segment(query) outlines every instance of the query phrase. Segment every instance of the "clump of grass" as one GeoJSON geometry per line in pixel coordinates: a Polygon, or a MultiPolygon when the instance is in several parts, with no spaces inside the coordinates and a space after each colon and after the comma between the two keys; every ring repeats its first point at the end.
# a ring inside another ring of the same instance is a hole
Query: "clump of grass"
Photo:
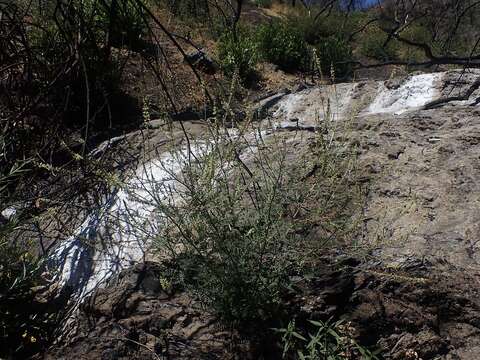
{"type": "MultiPolygon", "coordinates": [[[[15,238],[14,234],[18,232],[22,222],[22,212],[19,208],[15,214],[11,214],[7,219],[0,217],[0,358],[27,358],[45,347],[50,340],[56,319],[54,315],[43,308],[35,299],[34,287],[45,284],[41,276],[42,268],[42,261],[41,257],[34,255],[35,242],[15,238]]],[[[0,196],[4,202],[0,206],[0,210],[2,213],[9,204],[9,199],[13,195],[9,190],[11,183],[17,181],[20,176],[24,176],[28,168],[24,163],[25,166],[19,165],[10,169],[7,175],[0,176],[0,196]]]]}
{"type": "Polygon", "coordinates": [[[239,27],[234,30],[228,30],[219,38],[218,47],[218,55],[221,67],[225,75],[232,78],[236,72],[244,84],[248,83],[256,74],[255,67],[258,61],[258,48],[252,33],[246,27],[239,27]]]}
{"type": "Polygon", "coordinates": [[[284,21],[274,21],[268,24],[260,26],[257,32],[257,39],[259,51],[263,59],[277,65],[282,69],[286,71],[290,71],[307,70],[310,56],[309,50],[302,34],[297,27],[284,21]]]}
{"type": "Polygon", "coordinates": [[[295,321],[290,321],[287,327],[275,330],[281,335],[283,347],[283,358],[288,359],[311,360],[323,359],[342,360],[353,359],[374,360],[378,359],[378,352],[373,352],[362,346],[353,339],[355,330],[349,323],[342,320],[336,321],[329,320],[324,322],[309,320],[310,333],[296,327],[295,321]]]}
{"type": "Polygon", "coordinates": [[[187,138],[187,151],[174,150],[171,155],[184,167],[180,174],[170,171],[170,175],[179,185],[165,198],[158,196],[155,201],[159,222],[158,233],[152,234],[157,251],[177,264],[173,282],[179,282],[199,297],[204,304],[226,322],[232,324],[260,323],[276,317],[282,312],[282,297],[289,286],[291,273],[304,274],[326,246],[345,236],[351,229],[349,219],[353,194],[350,183],[354,174],[351,152],[335,143],[326,118],[324,126],[301,142],[305,147],[293,157],[290,147],[295,136],[279,131],[255,129],[248,123],[234,134],[220,125],[229,122],[228,100],[209,127],[209,135],[198,144],[187,138]],[[305,234],[320,221],[329,234],[324,238],[306,239],[305,234]],[[191,149],[203,149],[196,152],[191,149]]]}

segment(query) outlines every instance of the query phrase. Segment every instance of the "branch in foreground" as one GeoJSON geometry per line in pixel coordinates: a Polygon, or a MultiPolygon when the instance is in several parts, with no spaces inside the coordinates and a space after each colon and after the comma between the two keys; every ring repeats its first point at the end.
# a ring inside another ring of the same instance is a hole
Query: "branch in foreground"
{"type": "MultiPolygon", "coordinates": [[[[430,102],[425,105],[424,105],[423,109],[431,109],[436,108],[449,102],[456,101],[464,101],[468,100],[475,90],[479,89],[480,87],[480,75],[476,80],[469,88],[464,94],[456,96],[447,97],[435,100],[430,102]]],[[[478,98],[476,101],[479,100],[478,98]]]]}

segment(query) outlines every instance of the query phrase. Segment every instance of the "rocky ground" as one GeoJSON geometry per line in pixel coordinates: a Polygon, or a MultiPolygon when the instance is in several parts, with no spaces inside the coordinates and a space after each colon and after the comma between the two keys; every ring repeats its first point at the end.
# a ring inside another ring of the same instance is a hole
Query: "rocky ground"
{"type": "MultiPolygon", "coordinates": [[[[316,277],[299,285],[300,292],[286,301],[300,319],[344,317],[351,322],[356,338],[364,344],[383,347],[383,357],[389,359],[477,359],[480,347],[479,257],[477,253],[480,236],[480,184],[480,108],[469,101],[457,102],[425,111],[421,106],[432,100],[469,87],[471,79],[456,72],[440,76],[427,76],[428,89],[424,81],[409,83],[404,78],[380,85],[373,82],[339,85],[335,88],[309,88],[261,101],[262,110],[287,131],[311,132],[328,116],[335,124],[334,138],[353,144],[356,148],[362,184],[368,190],[364,202],[360,235],[346,251],[347,259],[326,259],[316,277]],[[391,98],[377,100],[382,93],[389,92],[391,98]]],[[[79,358],[84,359],[234,359],[279,359],[273,343],[258,343],[250,336],[226,329],[185,293],[162,287],[161,265],[147,262],[125,270],[109,282],[107,287],[98,290],[82,305],[78,318],[78,328],[68,342],[55,345],[45,357],[49,359],[79,358]]]]}
{"type": "Polygon", "coordinates": [[[479,329],[475,319],[478,315],[478,297],[479,265],[478,250],[480,213],[479,208],[479,185],[477,180],[480,174],[479,146],[480,142],[480,110],[466,106],[449,106],[442,109],[426,110],[396,116],[362,117],[354,126],[353,138],[358,142],[359,163],[365,170],[370,186],[365,205],[363,241],[373,248],[374,260],[391,274],[406,273],[406,278],[394,278],[399,287],[387,291],[387,298],[382,284],[380,293],[370,292],[369,306],[376,305],[389,321],[398,317],[407,323],[411,321],[409,332],[399,331],[390,337],[387,348],[393,353],[392,358],[402,358],[400,350],[406,343],[424,359],[438,358],[455,359],[475,359],[478,355],[479,329]],[[407,278],[420,271],[426,282],[407,278]],[[404,307],[400,315],[390,314],[391,308],[404,307]]]}
{"type": "Polygon", "coordinates": [[[477,180],[480,175],[480,161],[479,157],[480,143],[480,109],[461,106],[421,111],[399,116],[363,117],[354,126],[354,136],[358,143],[360,165],[365,168],[372,184],[365,207],[365,239],[371,244],[379,247],[382,257],[389,258],[388,263],[399,264],[412,258],[434,266],[449,269],[461,269],[472,275],[478,274],[479,266],[478,248],[480,211],[480,185],[477,180]]]}

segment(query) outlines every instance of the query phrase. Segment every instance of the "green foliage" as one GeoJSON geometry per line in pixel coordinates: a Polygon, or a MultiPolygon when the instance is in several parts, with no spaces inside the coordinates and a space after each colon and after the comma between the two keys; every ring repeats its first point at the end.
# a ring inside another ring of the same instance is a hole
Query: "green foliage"
{"type": "Polygon", "coordinates": [[[294,13],[288,15],[286,19],[288,26],[294,28],[303,35],[305,41],[310,45],[316,45],[321,39],[334,36],[343,39],[347,39],[351,33],[361,26],[361,24],[368,20],[368,16],[365,12],[356,11],[350,12],[348,15],[343,12],[335,10],[330,11],[316,18],[316,11],[322,9],[314,7],[309,11],[302,9],[294,13]]]}
{"type": "MultiPolygon", "coordinates": [[[[116,51],[115,46],[135,46],[146,29],[145,16],[135,0],[122,1],[78,0],[57,0],[53,1],[14,1],[0,4],[0,33],[10,36],[0,36],[0,55],[2,86],[0,93],[0,109],[2,128],[0,135],[0,211],[20,198],[27,207],[24,197],[35,198],[40,192],[44,195],[49,192],[42,187],[37,189],[36,176],[46,179],[45,173],[55,166],[59,168],[67,161],[72,168],[85,158],[72,151],[66,157],[62,152],[77,134],[88,143],[91,132],[108,127],[116,109],[108,107],[119,90],[121,51],[116,51]]],[[[0,357],[25,358],[43,347],[52,335],[53,315],[46,309],[48,304],[37,302],[35,287],[46,284],[41,278],[42,260],[35,255],[40,247],[37,239],[18,236],[21,227],[32,226],[32,217],[40,211],[36,208],[19,210],[17,215],[11,221],[0,217],[0,357]]]]}
{"type": "Polygon", "coordinates": [[[295,28],[297,32],[301,34],[305,42],[310,45],[314,45],[321,37],[328,36],[333,29],[324,28],[321,23],[315,21],[314,17],[302,12],[301,14],[293,14],[288,17],[286,21],[288,27],[295,28]]]}
{"type": "Polygon", "coordinates": [[[207,17],[210,13],[209,5],[207,0],[163,0],[168,10],[175,15],[182,19],[188,20],[192,18],[197,19],[201,19],[207,17]]]}
{"type": "MultiPolygon", "coordinates": [[[[343,39],[340,35],[332,35],[331,28],[319,25],[319,21],[315,21],[313,17],[309,16],[301,17],[300,16],[284,21],[285,20],[274,21],[270,23],[259,27],[257,37],[259,52],[263,59],[279,66],[282,70],[289,71],[308,71],[312,70],[312,52],[311,48],[315,48],[320,64],[323,73],[329,76],[332,68],[333,67],[338,78],[343,78],[349,75],[351,71],[351,66],[347,62],[352,60],[352,51],[349,43],[343,39]]],[[[331,17],[330,22],[335,23],[337,17],[331,17]]]]}
{"type": "MultiPolygon", "coordinates": [[[[407,39],[415,42],[428,44],[434,53],[439,53],[438,44],[433,40],[426,27],[420,23],[416,23],[418,24],[413,24],[406,28],[401,34],[401,36],[407,39]]],[[[408,61],[414,61],[418,62],[427,60],[423,50],[418,48],[409,46],[406,44],[399,44],[398,49],[398,56],[401,60],[408,61]]]]}
{"type": "Polygon", "coordinates": [[[264,8],[270,8],[273,2],[273,0],[254,0],[254,4],[259,7],[264,8]]]}
{"type": "MultiPolygon", "coordinates": [[[[395,60],[410,61],[424,61],[425,57],[422,50],[402,43],[391,37],[387,43],[388,35],[376,25],[367,29],[359,38],[359,42],[358,46],[360,54],[369,58],[383,62],[395,60]]],[[[415,24],[406,28],[400,35],[409,40],[421,43],[425,43],[435,49],[436,45],[431,40],[426,29],[420,24],[415,24]]]]}
{"type": "Polygon", "coordinates": [[[341,320],[334,322],[330,320],[325,322],[321,321],[309,321],[312,332],[307,335],[302,330],[297,328],[294,321],[291,321],[285,329],[277,329],[278,333],[282,334],[283,352],[283,358],[303,360],[315,360],[319,359],[344,360],[351,359],[374,360],[378,359],[377,352],[373,352],[358,344],[353,338],[353,329],[350,324],[341,320]]]}
{"type": "MultiPolygon", "coordinates": [[[[354,172],[351,154],[345,147],[338,147],[328,140],[328,128],[309,142],[309,146],[301,149],[293,161],[286,140],[281,133],[270,134],[265,139],[252,133],[231,135],[215,125],[226,123],[226,118],[217,118],[209,128],[210,138],[197,146],[191,139],[190,146],[203,149],[194,156],[180,149],[173,151],[172,156],[184,166],[181,174],[171,172],[170,176],[182,184],[173,195],[163,199],[160,195],[154,203],[160,220],[159,233],[152,234],[157,250],[171,259],[176,270],[175,279],[200,297],[202,302],[229,324],[262,324],[262,320],[271,320],[281,313],[281,297],[290,284],[289,275],[310,272],[315,265],[317,256],[329,241],[345,241],[353,223],[351,213],[354,203],[351,177],[354,172]],[[324,239],[297,236],[308,232],[320,222],[329,235],[324,239]]],[[[222,111],[223,116],[228,116],[229,111],[222,111]]]]}
{"type": "Polygon", "coordinates": [[[326,17],[320,17],[319,19],[315,19],[314,12],[308,12],[304,10],[296,14],[292,14],[288,16],[286,22],[288,27],[293,28],[302,35],[305,41],[310,45],[314,45],[323,38],[335,35],[340,37],[343,33],[344,17],[335,12],[331,13],[326,17]]]}
{"type": "MultiPolygon", "coordinates": [[[[75,52],[79,59],[70,78],[71,86],[79,102],[70,104],[74,111],[82,111],[85,104],[89,100],[93,108],[99,102],[104,102],[104,93],[114,93],[118,88],[121,69],[120,63],[110,53],[111,47],[129,46],[136,47],[140,38],[145,32],[145,22],[141,10],[131,1],[106,1],[90,0],[82,2],[73,1],[67,12],[56,15],[52,9],[47,9],[35,18],[35,24],[28,33],[30,47],[36,52],[34,60],[39,65],[35,70],[42,76],[50,76],[49,70],[62,59],[68,61],[71,55],[71,45],[76,43],[76,39],[80,39],[75,52]],[[88,94],[85,86],[88,81],[88,94]]],[[[60,102],[64,94],[64,89],[59,89],[58,97],[60,102]]]]}
{"type": "Polygon", "coordinates": [[[133,0],[122,1],[118,0],[111,0],[104,3],[96,0],[91,0],[91,8],[90,13],[96,14],[98,11],[98,15],[94,16],[95,21],[94,26],[98,27],[99,31],[106,32],[111,38],[112,43],[116,46],[126,45],[131,47],[135,45],[146,32],[146,15],[141,7],[133,0]]]}
{"type": "Polygon", "coordinates": [[[257,33],[257,38],[259,51],[263,59],[277,65],[283,70],[287,71],[306,70],[308,67],[310,55],[306,42],[304,40],[304,35],[300,32],[298,28],[292,26],[288,23],[281,21],[274,21],[268,24],[260,26],[257,33]]]}
{"type": "Polygon", "coordinates": [[[84,51],[91,56],[101,51],[101,47],[109,42],[111,46],[134,46],[146,32],[146,16],[143,10],[135,0],[122,1],[118,0],[108,0],[104,1],[96,0],[81,1],[77,0],[68,3],[68,8],[65,1],[58,0],[57,5],[61,8],[65,7],[62,12],[55,11],[54,4],[48,4],[41,10],[33,7],[31,11],[34,18],[34,23],[27,33],[32,40],[32,44],[46,50],[50,50],[45,45],[55,45],[59,47],[69,42],[75,42],[75,36],[81,35],[84,42],[80,51],[84,51]]]}
{"type": "Polygon", "coordinates": [[[2,127],[2,134],[8,141],[9,146],[2,155],[8,169],[18,158],[30,158],[37,155],[44,158],[51,158],[66,134],[85,126],[89,129],[82,136],[101,130],[113,124],[112,118],[121,119],[117,114],[123,104],[115,103],[121,93],[119,81],[126,55],[113,47],[120,46],[138,46],[140,39],[146,28],[146,19],[137,1],[57,0],[52,2],[36,1],[24,5],[21,1],[0,5],[3,19],[0,23],[0,32],[11,34],[0,38],[0,48],[4,49],[0,55],[0,62],[6,65],[2,69],[2,78],[10,79],[4,83],[6,87],[0,94],[0,110],[7,125],[2,127]],[[22,114],[22,121],[20,126],[14,124],[18,115],[22,114]]]}
{"type": "Polygon", "coordinates": [[[326,76],[330,77],[331,76],[335,78],[344,78],[350,75],[351,71],[351,64],[347,62],[352,60],[352,50],[349,43],[332,35],[331,37],[321,39],[315,46],[316,52],[316,56],[318,57],[322,73],[326,76]],[[332,75],[332,69],[334,73],[332,75]]]}
{"type": "Polygon", "coordinates": [[[38,284],[39,274],[39,262],[28,251],[24,246],[12,244],[7,238],[8,232],[14,228],[14,224],[4,224],[0,230],[4,234],[0,234],[0,357],[24,354],[33,354],[42,346],[49,336],[49,328],[46,324],[45,314],[38,314],[32,305],[34,296],[31,289],[38,284]]]}
{"type": "Polygon", "coordinates": [[[258,61],[258,55],[257,46],[254,38],[250,32],[244,28],[239,28],[235,31],[227,31],[219,38],[218,47],[218,52],[219,62],[224,73],[226,75],[230,77],[237,73],[243,83],[248,82],[255,74],[255,67],[258,61]]]}
{"type": "MultiPolygon", "coordinates": [[[[34,287],[42,284],[41,275],[41,260],[32,254],[33,242],[17,240],[13,235],[19,227],[22,216],[18,213],[12,216],[7,220],[0,216],[0,358],[26,358],[42,349],[50,339],[52,328],[55,322],[54,316],[38,306],[38,302],[35,301],[34,287]]],[[[17,180],[19,176],[25,176],[27,166],[16,166],[9,171],[7,175],[0,175],[0,196],[4,202],[0,207],[0,211],[4,211],[11,195],[9,189],[9,185],[17,180]]]]}
{"type": "Polygon", "coordinates": [[[278,307],[280,294],[286,283],[287,258],[281,252],[292,233],[283,218],[284,212],[283,205],[288,189],[282,170],[285,160],[284,155],[265,150],[254,154],[256,161],[269,166],[251,170],[235,155],[238,144],[227,145],[223,134],[221,139],[213,139],[213,144],[201,161],[187,164],[182,181],[186,188],[184,193],[180,193],[183,206],[174,206],[171,201],[156,204],[169,226],[164,226],[158,236],[157,247],[163,252],[166,248],[178,264],[178,279],[188,288],[195,292],[203,302],[229,323],[241,323],[273,317],[278,307]]]}
{"type": "Polygon", "coordinates": [[[387,39],[387,35],[383,31],[377,27],[373,27],[363,33],[360,38],[359,48],[360,54],[369,58],[381,61],[385,61],[394,60],[397,58],[397,51],[398,49],[395,42],[391,40],[385,47],[385,43],[387,39]]]}

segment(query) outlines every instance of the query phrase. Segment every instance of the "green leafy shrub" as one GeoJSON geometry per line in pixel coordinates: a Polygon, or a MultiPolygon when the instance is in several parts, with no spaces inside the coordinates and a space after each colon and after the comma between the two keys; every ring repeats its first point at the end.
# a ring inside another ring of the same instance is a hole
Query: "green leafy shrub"
{"type": "Polygon", "coordinates": [[[381,61],[387,61],[396,59],[397,55],[398,47],[395,41],[390,41],[388,45],[384,46],[387,36],[383,31],[376,27],[375,27],[364,32],[359,39],[359,48],[360,54],[369,58],[381,61]]]}
{"type": "MultiPolygon", "coordinates": [[[[439,44],[434,41],[433,40],[426,26],[422,25],[419,21],[419,23],[413,24],[408,27],[400,34],[402,37],[415,42],[428,44],[432,50],[434,54],[441,53],[439,48],[439,44]]],[[[406,61],[419,62],[427,60],[424,52],[422,49],[406,45],[406,44],[401,43],[396,45],[398,49],[397,51],[399,59],[406,61]]]]}
{"type": "MultiPolygon", "coordinates": [[[[35,299],[34,287],[45,284],[41,277],[42,267],[42,260],[32,253],[35,246],[34,241],[21,240],[11,235],[16,233],[21,224],[22,215],[18,213],[7,219],[0,217],[0,358],[27,358],[41,350],[48,344],[51,338],[56,319],[54,315],[35,299]]],[[[0,198],[4,201],[0,205],[0,213],[4,211],[12,196],[9,185],[28,173],[26,163],[10,169],[7,175],[0,174],[0,198]]],[[[0,135],[0,146],[2,144],[0,135]]]]}
{"type": "Polygon", "coordinates": [[[209,5],[207,0],[164,0],[166,7],[175,15],[183,19],[192,19],[190,18],[200,19],[208,16],[210,12],[209,5]]]}
{"type": "Polygon", "coordinates": [[[60,12],[55,12],[55,2],[45,4],[41,10],[32,6],[32,16],[35,21],[27,34],[33,40],[37,40],[34,44],[41,46],[53,40],[57,42],[75,41],[72,36],[74,32],[83,33],[84,38],[91,42],[88,47],[81,49],[89,51],[99,51],[92,46],[100,47],[109,41],[111,46],[134,46],[145,33],[147,28],[146,15],[142,7],[135,0],[108,0],[104,1],[94,0],[79,1],[75,0],[68,4],[64,1],[58,0],[56,5],[61,8],[66,7],[60,12]],[[56,35],[52,40],[48,37],[52,35],[56,35]]]}
{"type": "MultiPolygon", "coordinates": [[[[259,28],[257,37],[259,52],[263,59],[279,66],[282,70],[289,71],[308,71],[312,70],[312,47],[315,49],[319,60],[322,72],[330,77],[331,66],[333,66],[337,78],[343,78],[349,75],[351,71],[351,66],[348,62],[352,60],[352,50],[350,44],[341,37],[337,35],[329,35],[332,31],[326,30],[316,21],[311,16],[307,16],[298,22],[291,19],[286,21],[275,21],[259,28]]],[[[331,22],[335,23],[335,16],[331,22]]]]}
{"type": "Polygon", "coordinates": [[[344,12],[333,10],[327,12],[316,18],[316,10],[320,11],[322,9],[314,7],[308,11],[302,8],[296,12],[288,15],[286,21],[289,27],[294,28],[303,35],[304,40],[310,45],[315,45],[323,38],[334,36],[338,38],[346,39],[356,29],[362,26],[361,24],[368,21],[367,15],[359,11],[353,11],[346,14],[344,12]]]}
{"type": "Polygon", "coordinates": [[[264,320],[272,320],[282,314],[282,297],[290,284],[290,275],[309,273],[317,266],[316,256],[330,241],[346,241],[353,223],[351,215],[355,203],[351,184],[354,164],[348,148],[340,147],[325,139],[320,132],[306,147],[298,150],[294,161],[288,149],[288,140],[279,133],[270,134],[268,138],[240,133],[233,137],[214,124],[225,124],[225,118],[217,118],[210,127],[211,138],[197,145],[191,140],[187,149],[172,150],[172,156],[182,164],[181,174],[170,171],[170,177],[181,184],[172,195],[164,199],[159,195],[153,204],[159,217],[158,233],[154,232],[149,236],[155,239],[155,248],[172,261],[175,274],[172,283],[179,282],[199,297],[205,305],[228,323],[262,325],[264,320]],[[330,236],[312,239],[297,234],[308,234],[319,221],[330,236]],[[314,175],[304,175],[313,169],[314,175]],[[188,152],[191,147],[198,150],[188,152]]]}
{"type": "Polygon", "coordinates": [[[224,143],[226,139],[223,134],[220,139],[214,140],[200,161],[188,164],[188,159],[183,155],[173,155],[185,160],[186,168],[181,180],[186,189],[176,196],[182,197],[181,205],[174,205],[169,201],[156,204],[169,226],[163,226],[157,237],[158,250],[167,251],[179,266],[178,279],[189,289],[195,292],[208,307],[229,323],[240,323],[272,317],[278,308],[280,293],[287,283],[287,258],[281,251],[292,234],[290,227],[284,219],[284,198],[289,192],[282,171],[285,159],[282,155],[263,150],[254,155],[256,160],[269,166],[250,170],[235,154],[240,143],[230,144],[224,143]]]}
{"type": "Polygon", "coordinates": [[[219,38],[218,47],[218,52],[219,62],[225,75],[232,77],[236,72],[244,84],[247,82],[255,75],[255,67],[258,61],[258,55],[257,46],[254,38],[250,32],[244,28],[238,28],[236,32],[228,31],[219,38]]]}
{"type": "Polygon", "coordinates": [[[262,26],[258,29],[257,38],[259,51],[263,59],[277,65],[283,70],[287,71],[306,70],[308,67],[310,56],[309,50],[307,44],[304,40],[304,35],[300,32],[298,28],[289,25],[289,23],[281,21],[274,21],[270,23],[262,26]]]}
{"type": "Polygon", "coordinates": [[[308,322],[312,331],[307,334],[296,326],[295,322],[291,321],[286,328],[276,330],[282,335],[283,349],[283,358],[291,359],[308,360],[327,359],[336,360],[357,359],[370,360],[374,360],[378,359],[377,352],[373,352],[357,343],[353,338],[353,330],[352,325],[341,320],[334,322],[330,320],[325,322],[312,320],[308,322]]]}
{"type": "Polygon", "coordinates": [[[129,0],[125,1],[115,0],[108,1],[99,6],[95,0],[91,0],[90,6],[92,7],[89,13],[99,13],[95,16],[96,22],[95,26],[102,32],[107,32],[101,36],[111,36],[112,45],[117,46],[128,45],[126,46],[134,47],[146,32],[146,15],[143,10],[135,1],[129,0]]]}
{"type": "Polygon", "coordinates": [[[255,0],[254,3],[257,6],[263,8],[270,8],[272,6],[273,0],[255,0]]]}
{"type": "Polygon", "coordinates": [[[295,28],[298,33],[300,33],[305,41],[306,42],[311,45],[315,44],[320,38],[327,35],[324,31],[328,31],[328,29],[324,29],[324,27],[316,21],[315,21],[313,16],[309,16],[307,13],[303,13],[299,15],[294,14],[289,16],[286,21],[289,27],[295,28]]]}
{"type": "Polygon", "coordinates": [[[289,15],[286,20],[287,27],[294,29],[303,36],[303,38],[309,45],[314,45],[322,38],[323,38],[335,35],[339,36],[342,31],[344,21],[340,14],[332,13],[328,16],[317,19],[310,13],[304,10],[299,13],[289,15]]]}
{"type": "Polygon", "coordinates": [[[351,71],[351,64],[347,62],[352,61],[352,50],[349,43],[332,35],[331,37],[321,39],[315,46],[316,52],[320,65],[322,73],[326,76],[332,76],[331,72],[333,68],[335,78],[344,78],[350,75],[351,71]]]}

